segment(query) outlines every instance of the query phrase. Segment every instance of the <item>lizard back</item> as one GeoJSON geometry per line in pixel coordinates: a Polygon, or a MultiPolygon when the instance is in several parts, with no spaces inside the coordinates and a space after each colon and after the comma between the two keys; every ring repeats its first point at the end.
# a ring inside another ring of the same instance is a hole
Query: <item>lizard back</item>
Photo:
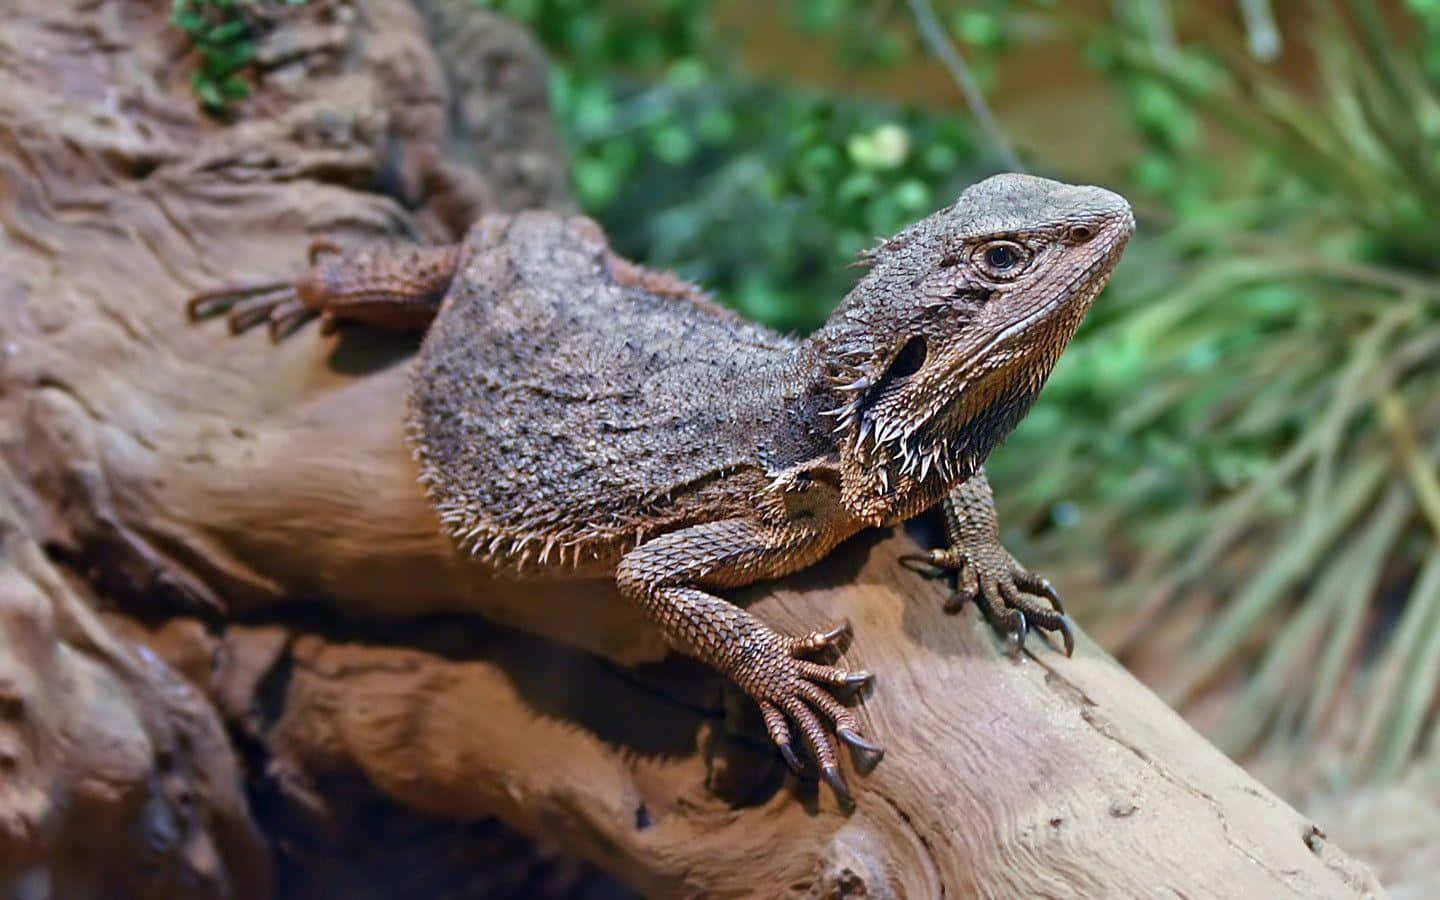
{"type": "Polygon", "coordinates": [[[624,552],[650,536],[694,523],[731,504],[739,514],[764,478],[756,443],[779,408],[783,372],[796,343],[712,303],[695,288],[667,275],[642,269],[613,256],[599,228],[587,219],[542,212],[482,219],[466,237],[462,266],[416,360],[411,394],[410,437],[426,487],[448,531],[471,553],[497,569],[531,575],[608,573],[624,552]]]}

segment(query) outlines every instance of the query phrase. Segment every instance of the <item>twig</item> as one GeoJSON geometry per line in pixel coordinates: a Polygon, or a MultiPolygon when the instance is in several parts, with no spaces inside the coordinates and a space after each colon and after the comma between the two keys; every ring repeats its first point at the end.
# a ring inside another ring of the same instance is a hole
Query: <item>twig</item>
{"type": "Polygon", "coordinates": [[[1014,149],[994,118],[982,92],[958,51],[945,33],[929,0],[907,0],[923,39],[931,51],[946,67],[964,95],[971,112],[991,146],[1007,167],[1016,172],[1025,171],[1014,149]]]}

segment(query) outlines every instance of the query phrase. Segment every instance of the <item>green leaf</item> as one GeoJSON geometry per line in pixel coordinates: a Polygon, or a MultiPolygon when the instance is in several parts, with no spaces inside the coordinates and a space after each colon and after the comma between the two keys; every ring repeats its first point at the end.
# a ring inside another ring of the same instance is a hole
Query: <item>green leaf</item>
{"type": "Polygon", "coordinates": [[[203,30],[207,24],[203,16],[197,13],[183,13],[175,15],[171,21],[180,28],[190,34],[193,35],[203,30]]]}
{"type": "Polygon", "coordinates": [[[951,21],[951,30],[963,41],[980,48],[993,49],[1001,45],[1004,40],[1004,27],[999,17],[988,11],[976,9],[958,11],[951,21]]]}
{"type": "Polygon", "coordinates": [[[245,36],[249,28],[248,23],[243,20],[232,20],[217,25],[209,29],[203,39],[207,42],[218,45],[230,43],[245,36]]]}
{"type": "Polygon", "coordinates": [[[225,48],[208,49],[204,54],[207,66],[213,71],[226,74],[230,73],[244,66],[253,58],[254,50],[254,44],[248,42],[225,48]]]}
{"type": "Polygon", "coordinates": [[[250,86],[244,78],[238,75],[231,75],[223,80],[219,86],[220,93],[227,100],[237,100],[247,98],[250,93],[250,86]]]}
{"type": "Polygon", "coordinates": [[[690,159],[695,153],[696,143],[692,135],[682,127],[672,125],[660,129],[652,136],[652,147],[656,156],[664,162],[671,165],[678,165],[690,159]]]}
{"type": "Polygon", "coordinates": [[[198,71],[192,79],[192,83],[200,100],[204,106],[214,109],[224,108],[224,98],[219,87],[213,80],[203,77],[198,71]]]}

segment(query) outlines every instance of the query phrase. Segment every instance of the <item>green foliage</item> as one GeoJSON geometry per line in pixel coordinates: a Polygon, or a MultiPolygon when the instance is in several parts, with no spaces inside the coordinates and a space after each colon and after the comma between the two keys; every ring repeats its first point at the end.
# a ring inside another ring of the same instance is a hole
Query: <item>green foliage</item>
{"type": "MultiPolygon", "coordinates": [[[[813,329],[853,284],[854,272],[846,267],[858,251],[953,198],[978,173],[979,156],[967,124],[957,117],[860,97],[843,97],[747,78],[732,63],[727,45],[711,30],[708,2],[591,5],[554,0],[504,0],[493,5],[528,24],[553,53],[552,97],[558,117],[570,134],[576,190],[586,211],[600,219],[617,248],[634,258],[675,270],[707,286],[747,315],[784,329],[813,329]]],[[[865,53],[846,47],[841,30],[859,4],[844,0],[793,4],[797,28],[837,38],[837,51],[867,65],[884,65],[891,52],[865,53]]],[[[898,45],[894,39],[868,42],[870,47],[898,45]]],[[[881,33],[902,34],[896,22],[881,33]]]]}
{"type": "MultiPolygon", "coordinates": [[[[250,11],[259,0],[173,0],[171,21],[188,35],[199,58],[198,66],[191,74],[191,84],[197,99],[210,115],[223,115],[230,103],[248,97],[251,86],[243,73],[252,60],[254,52],[254,24],[250,11]]],[[[301,5],[307,0],[276,0],[289,5],[301,5]]]]}
{"type": "Polygon", "coordinates": [[[806,329],[815,326],[854,283],[854,272],[846,268],[857,252],[954,197],[967,181],[960,164],[974,156],[966,131],[951,122],[929,120],[914,112],[876,104],[862,105],[819,96],[755,87],[725,106],[727,119],[754,143],[727,149],[685,165],[667,165],[655,149],[642,147],[604,215],[617,245],[714,288],[746,314],[783,328],[806,329]]]}

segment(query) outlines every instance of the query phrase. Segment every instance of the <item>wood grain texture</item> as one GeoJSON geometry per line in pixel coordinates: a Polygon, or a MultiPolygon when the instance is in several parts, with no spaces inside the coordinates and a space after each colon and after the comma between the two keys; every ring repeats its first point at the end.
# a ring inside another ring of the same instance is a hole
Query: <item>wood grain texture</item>
{"type": "MultiPolygon", "coordinates": [[[[714,681],[683,665],[648,666],[634,673],[562,645],[458,620],[399,627],[385,639],[305,635],[293,640],[284,658],[288,679],[281,720],[262,736],[284,767],[313,779],[356,769],[407,806],[446,816],[497,815],[526,833],[544,835],[598,863],[648,896],[1352,896],[1380,892],[1366,870],[1337,849],[1312,838],[1314,826],[1216,751],[1087,640],[1070,660],[1042,647],[1016,662],[1005,656],[977,614],[943,615],[939,587],[916,583],[895,557],[913,546],[900,536],[847,546],[830,567],[788,581],[777,591],[751,591],[757,613],[785,627],[848,614],[858,629],[847,659],[881,674],[862,706],[862,720],[890,747],[884,762],[869,776],[846,769],[859,805],[847,814],[829,794],[784,773],[753,724],[748,738],[726,731],[714,681]]],[[[238,632],[226,638],[238,653],[250,638],[238,632]]]]}
{"type": "Polygon", "coordinates": [[[33,517],[40,503],[0,462],[0,893],[9,898],[135,898],[141,900],[269,895],[271,883],[269,852],[251,817],[241,785],[238,759],[211,704],[153,654],[112,633],[95,614],[85,591],[49,560],[36,538],[33,517]]]}
{"type": "MultiPolygon", "coordinates": [[[[127,673],[143,640],[200,686],[246,750],[251,783],[283,812],[287,841],[344,829],[357,782],[399,807],[444,820],[496,817],[516,830],[594,862],[634,889],[653,897],[1272,896],[1345,897],[1380,893],[1369,873],[1208,744],[1093,645],[1083,641],[1073,660],[1035,642],[1033,655],[1011,661],[975,613],[942,614],[943,588],[899,567],[905,535],[862,537],[810,572],[738,597],[773,624],[797,631],[849,615],[858,634],[845,659],[878,674],[861,716],[890,752],[871,775],[846,771],[859,803],[852,813],[783,771],[745,704],[706,670],[664,656],[659,639],[606,583],[515,584],[481,578],[442,538],[402,440],[405,368],[415,342],[352,331],[327,339],[311,327],[280,344],[184,320],[184,297],[226,281],[298,271],[310,237],[453,239],[478,210],[565,205],[563,166],[546,114],[539,57],[529,43],[462,4],[316,3],[278,13],[260,45],[262,88],[228,127],[205,121],[190,105],[180,37],[164,25],[164,4],[19,2],[0,15],[0,226],[0,456],[10,497],[4,556],[58,560],[128,615],[188,614],[202,619],[162,634],[91,619],[77,595],[64,601],[91,638],[46,638],[35,645],[52,655],[116,644],[116,659],[96,678],[113,696],[106,710],[167,708],[127,673]]],[[[0,878],[26,877],[79,827],[62,821],[50,845],[1,830],[0,878]]],[[[243,834],[246,812],[217,750],[206,814],[243,834]]],[[[4,732],[30,753],[94,750],[37,732],[4,732]]],[[[246,865],[255,842],[214,843],[227,872],[246,865]]],[[[35,594],[24,585],[0,596],[7,629],[35,594]]],[[[43,663],[14,652],[3,660],[13,680],[34,679],[43,663]]],[[[65,576],[25,574],[58,601],[65,576]]],[[[156,771],[153,754],[133,770],[142,783],[156,771]]],[[[17,807],[0,792],[0,823],[17,807]]]]}

